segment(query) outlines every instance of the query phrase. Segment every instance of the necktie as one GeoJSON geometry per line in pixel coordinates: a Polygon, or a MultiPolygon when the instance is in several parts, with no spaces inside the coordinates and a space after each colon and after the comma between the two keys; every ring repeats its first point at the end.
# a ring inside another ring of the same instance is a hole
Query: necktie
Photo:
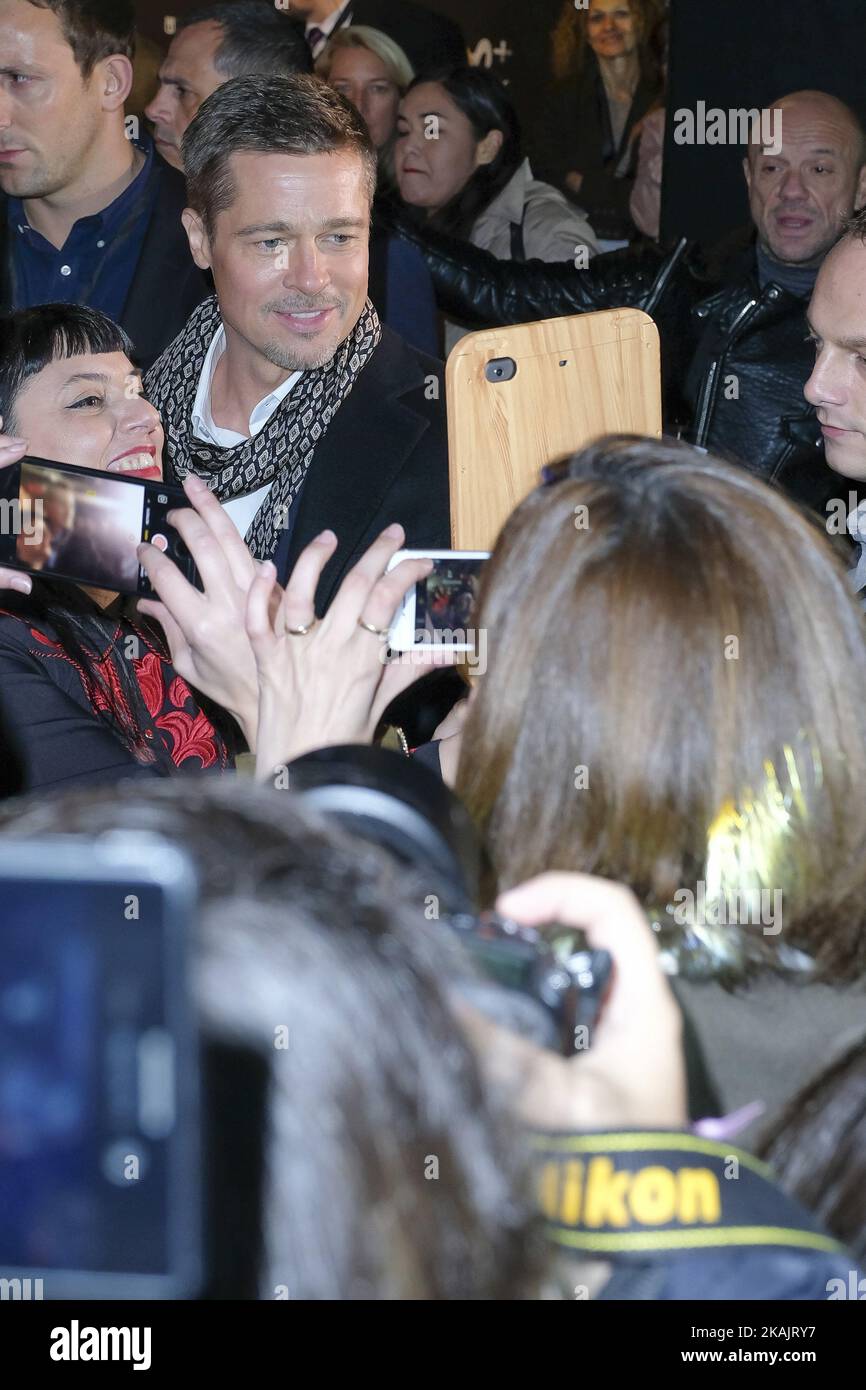
{"type": "Polygon", "coordinates": [[[314,58],[318,56],[320,49],[324,46],[324,42],[326,38],[324,31],[314,25],[308,30],[306,35],[312,54],[314,58]]]}

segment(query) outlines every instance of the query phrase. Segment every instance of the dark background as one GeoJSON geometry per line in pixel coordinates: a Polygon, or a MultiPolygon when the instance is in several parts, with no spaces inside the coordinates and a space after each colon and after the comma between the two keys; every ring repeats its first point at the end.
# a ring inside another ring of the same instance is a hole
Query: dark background
{"type": "MultiPolygon", "coordinates": [[[[668,111],[695,107],[698,99],[722,109],[764,106],[788,92],[806,87],[829,91],[849,102],[866,118],[866,0],[671,0],[671,67],[668,111]]],[[[550,80],[548,62],[549,36],[561,7],[559,0],[431,0],[427,6],[460,22],[472,61],[489,67],[510,85],[525,131],[533,129],[550,80]]],[[[741,166],[743,148],[726,146],[679,146],[672,143],[673,121],[668,119],[662,223],[662,236],[685,235],[711,240],[749,219],[741,166]]],[[[165,46],[164,15],[180,15],[199,6],[194,0],[138,0],[140,30],[165,46]]]]}
{"type": "MultiPolygon", "coordinates": [[[[532,121],[546,80],[549,34],[556,21],[562,0],[499,0],[432,0],[424,6],[454,19],[461,27],[468,46],[471,61],[489,67],[510,84],[525,128],[532,121]]],[[[205,0],[136,0],[140,31],[166,47],[170,41],[162,25],[166,14],[177,16],[201,7],[205,0]]]]}
{"type": "Polygon", "coordinates": [[[742,169],[743,147],[674,145],[671,113],[682,107],[694,110],[699,99],[722,109],[766,106],[787,93],[806,88],[827,91],[850,103],[864,119],[866,112],[866,0],[672,0],[671,53],[661,235],[684,235],[710,239],[749,219],[742,169]]]}

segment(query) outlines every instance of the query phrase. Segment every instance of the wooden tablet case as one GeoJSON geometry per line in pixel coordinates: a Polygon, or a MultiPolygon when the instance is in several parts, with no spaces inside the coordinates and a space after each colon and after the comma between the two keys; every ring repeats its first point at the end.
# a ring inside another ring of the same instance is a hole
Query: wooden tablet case
{"type": "Polygon", "coordinates": [[[491,549],[503,523],[516,504],[537,484],[542,466],[608,432],[629,432],[658,437],[662,433],[659,334],[651,318],[639,309],[623,308],[475,332],[458,341],[447,360],[446,371],[452,542],[454,549],[491,549]],[[491,383],[484,375],[488,361],[511,357],[518,366],[512,380],[491,383]]]}

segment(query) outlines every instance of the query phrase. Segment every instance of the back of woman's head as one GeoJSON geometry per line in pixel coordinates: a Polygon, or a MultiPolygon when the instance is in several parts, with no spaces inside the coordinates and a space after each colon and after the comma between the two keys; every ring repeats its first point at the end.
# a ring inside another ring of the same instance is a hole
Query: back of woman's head
{"type": "Polygon", "coordinates": [[[812,951],[828,971],[852,976],[866,964],[866,933],[861,932],[866,871],[866,658],[862,615],[851,594],[844,566],[816,525],[789,502],[745,471],[681,444],[611,436],[582,451],[519,505],[503,529],[482,580],[475,625],[486,630],[488,662],[463,734],[458,789],[487,836],[499,887],[546,869],[579,869],[627,882],[647,907],[662,912],[679,890],[723,895],[758,887],[782,892],[784,942],[812,951]]]}
{"type": "Polygon", "coordinates": [[[30,798],[0,813],[0,835],[159,833],[192,855],[202,886],[203,908],[197,942],[194,984],[208,1056],[209,1123],[204,1149],[210,1174],[211,1292],[223,1297],[250,1296],[258,1264],[260,1296],[302,1298],[509,1298],[531,1296],[537,1264],[520,1138],[482,1087],[478,1067],[451,1009],[447,991],[453,978],[448,930],[423,918],[423,884],[415,893],[397,862],[309,812],[299,799],[227,776],[119,786],[49,800],[30,798]],[[261,1257],[256,1254],[256,1207],[249,1194],[262,1182],[261,1257]]]}
{"type": "Polygon", "coordinates": [[[479,166],[460,192],[431,218],[431,223],[455,235],[468,237],[476,219],[513,177],[523,158],[521,132],[518,116],[507,89],[493,73],[483,68],[466,66],[441,69],[431,73],[419,74],[409,86],[409,91],[426,82],[440,85],[471,125],[477,142],[498,129],[502,134],[501,146],[491,161],[479,166]]]}

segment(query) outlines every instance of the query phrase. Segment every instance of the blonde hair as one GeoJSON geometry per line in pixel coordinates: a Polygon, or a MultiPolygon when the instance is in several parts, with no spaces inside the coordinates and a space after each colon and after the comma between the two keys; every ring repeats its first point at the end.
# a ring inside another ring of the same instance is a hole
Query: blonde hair
{"type": "Polygon", "coordinates": [[[385,67],[388,75],[402,95],[415,75],[411,62],[403,49],[391,38],[379,30],[369,26],[353,25],[338,29],[333,35],[315,64],[315,74],[325,80],[329,81],[334,55],[341,49],[366,49],[378,57],[385,67]]]}

